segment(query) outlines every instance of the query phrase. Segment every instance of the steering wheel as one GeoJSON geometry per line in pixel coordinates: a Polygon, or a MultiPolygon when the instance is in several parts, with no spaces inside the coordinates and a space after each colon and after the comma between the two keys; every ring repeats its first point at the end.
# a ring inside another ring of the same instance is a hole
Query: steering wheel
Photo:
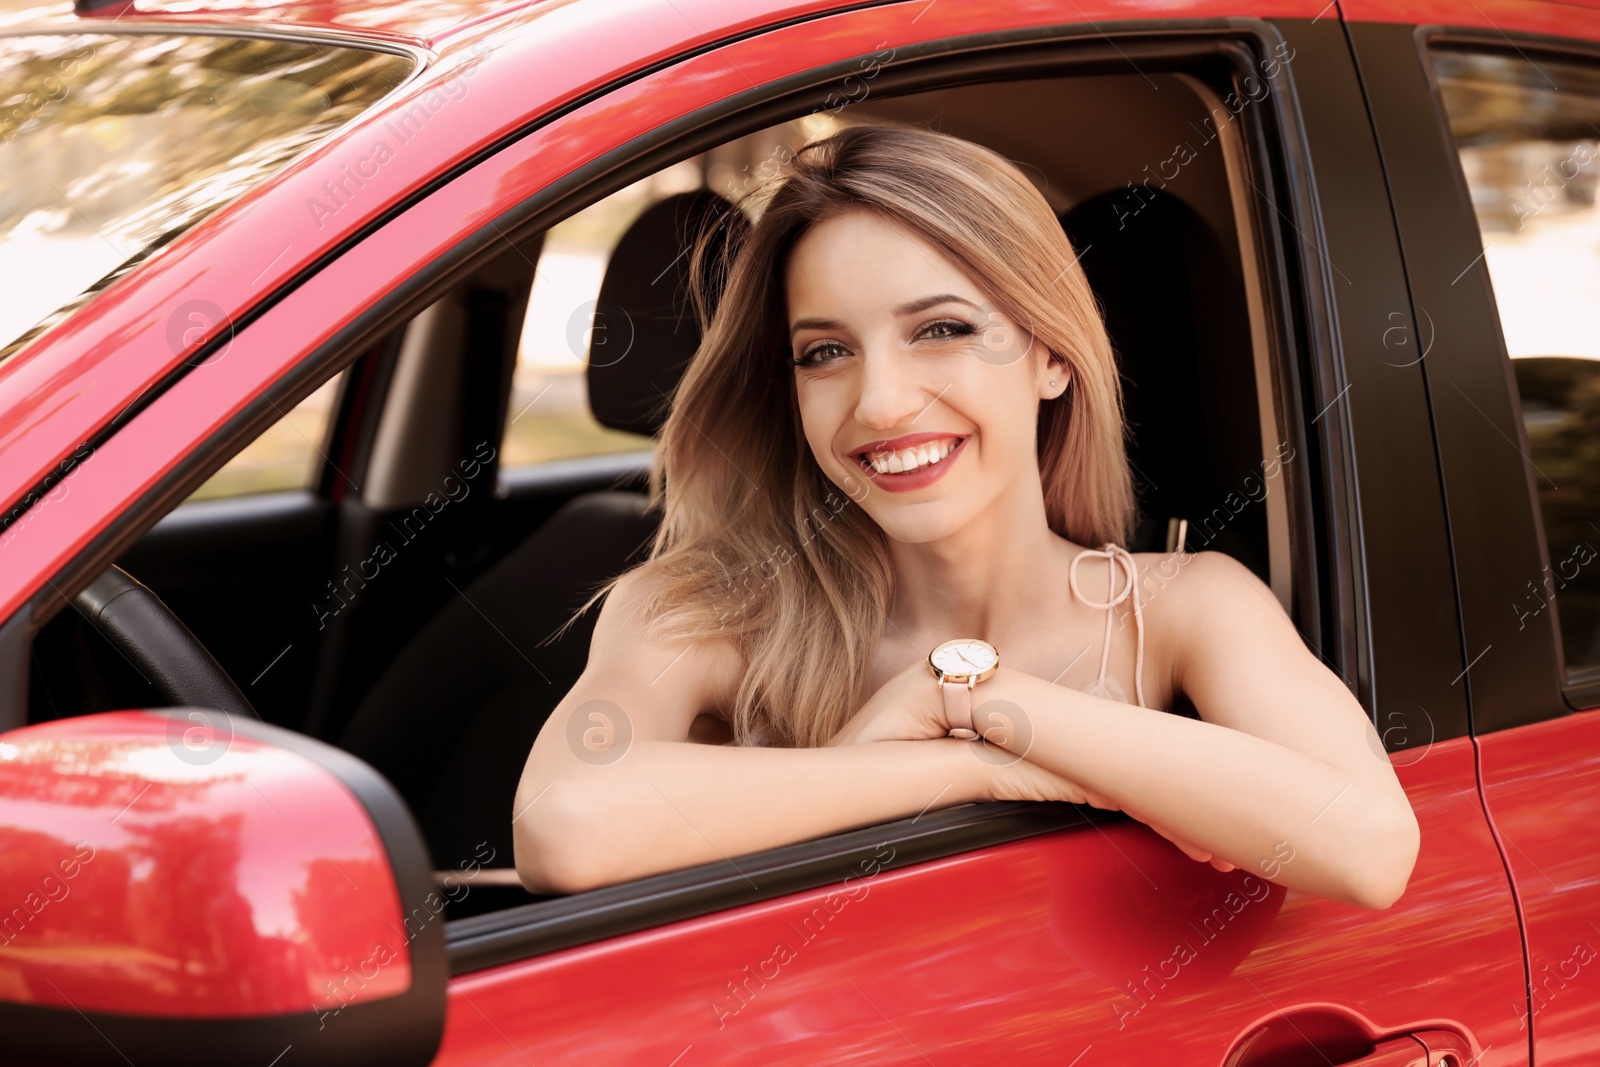
{"type": "Polygon", "coordinates": [[[79,612],[126,657],[171,705],[205,708],[259,720],[259,714],[224,669],[178,617],[152,591],[115,564],[111,566],[71,600],[79,612]]]}

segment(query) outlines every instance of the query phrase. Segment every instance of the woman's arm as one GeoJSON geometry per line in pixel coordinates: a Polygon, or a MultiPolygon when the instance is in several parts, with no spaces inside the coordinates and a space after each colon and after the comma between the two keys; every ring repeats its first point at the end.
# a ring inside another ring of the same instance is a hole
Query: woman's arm
{"type": "MultiPolygon", "coordinates": [[[[1179,577],[1158,589],[1163,627],[1175,649],[1174,680],[1203,716],[1196,720],[1096,697],[1003,667],[984,686],[979,706],[1001,699],[1021,707],[1032,729],[1026,758],[1109,799],[1124,811],[1241,868],[1268,873],[1276,884],[1369,908],[1386,908],[1402,895],[1416,859],[1420,831],[1413,811],[1371,722],[1344,684],[1306,649],[1292,623],[1255,575],[1226,555],[1207,552],[1191,557],[1179,577]]],[[[1009,748],[1020,745],[1023,732],[996,730],[991,738],[1009,748]]]]}
{"type": "Polygon", "coordinates": [[[981,799],[981,764],[963,751],[966,743],[953,738],[930,741],[896,741],[842,748],[756,748],[654,740],[633,742],[625,757],[608,766],[566,766],[551,776],[527,774],[516,796],[521,813],[514,827],[516,864],[524,884],[534,892],[571,893],[687,866],[739,857],[747,853],[981,799]]]}
{"type": "Polygon", "coordinates": [[[602,603],[585,672],[543,725],[525,765],[512,811],[515,864],[525,886],[537,893],[567,893],[786,844],[943,807],[985,799],[1075,799],[1073,787],[1031,764],[1004,769],[974,758],[966,742],[945,738],[829,748],[780,749],[703,744],[686,741],[698,713],[729,705],[743,665],[731,645],[717,640],[665,647],[647,641],[635,610],[644,590],[625,577],[602,603]]]}

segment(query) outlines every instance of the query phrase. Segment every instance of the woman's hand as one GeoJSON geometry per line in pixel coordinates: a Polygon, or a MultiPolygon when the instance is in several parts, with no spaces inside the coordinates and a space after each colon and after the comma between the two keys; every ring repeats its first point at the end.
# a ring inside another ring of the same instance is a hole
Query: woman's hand
{"type": "Polygon", "coordinates": [[[1235,869],[1235,865],[1176,836],[1165,828],[1146,820],[1132,811],[1128,811],[1129,816],[1145,824],[1158,834],[1172,843],[1192,859],[1201,862],[1209,862],[1217,871],[1227,872],[1235,869]]]}
{"type": "MultiPolygon", "coordinates": [[[[942,694],[925,661],[916,660],[881,686],[827,745],[834,746],[884,740],[918,740],[942,738],[949,735],[942,694]]],[[[1054,801],[1084,804],[1106,810],[1126,810],[1113,800],[1062,777],[1022,756],[1010,757],[1002,747],[975,740],[974,758],[988,755],[985,800],[1054,801]]],[[[1181,839],[1129,810],[1128,815],[1144,823],[1197,862],[1208,862],[1219,871],[1233,871],[1234,865],[1181,839]]]]}
{"type": "Polygon", "coordinates": [[[1178,838],[1163,828],[1152,823],[1146,823],[1150,828],[1171,842],[1192,859],[1202,862],[1208,862],[1216,869],[1223,872],[1235,870],[1235,865],[1216,857],[1211,853],[1186,842],[1178,838]]]}
{"type": "MultiPolygon", "coordinates": [[[[1088,805],[1105,810],[1124,810],[1115,801],[1060,776],[1027,759],[1018,759],[1013,763],[996,767],[987,800],[1062,801],[1088,805]]],[[[1223,872],[1234,870],[1234,865],[1177,837],[1165,829],[1153,823],[1144,823],[1193,859],[1200,862],[1208,862],[1216,869],[1223,872]]],[[[1127,813],[1138,821],[1145,822],[1132,813],[1127,813]]]]}
{"type": "Polygon", "coordinates": [[[884,740],[920,740],[946,737],[949,732],[942,696],[926,660],[917,660],[883,684],[826,745],[834,746],[884,740]]]}

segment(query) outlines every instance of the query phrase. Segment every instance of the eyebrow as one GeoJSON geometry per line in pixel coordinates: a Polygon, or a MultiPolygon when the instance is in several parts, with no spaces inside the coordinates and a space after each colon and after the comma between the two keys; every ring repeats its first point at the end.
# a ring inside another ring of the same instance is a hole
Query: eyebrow
{"type": "MultiPolygon", "coordinates": [[[[976,310],[978,305],[967,299],[954,294],[944,293],[919,298],[894,309],[894,313],[898,318],[914,314],[945,303],[963,303],[976,310]]],[[[791,341],[795,334],[805,329],[844,329],[844,324],[837,320],[818,318],[805,318],[796,321],[791,328],[791,341]]]]}

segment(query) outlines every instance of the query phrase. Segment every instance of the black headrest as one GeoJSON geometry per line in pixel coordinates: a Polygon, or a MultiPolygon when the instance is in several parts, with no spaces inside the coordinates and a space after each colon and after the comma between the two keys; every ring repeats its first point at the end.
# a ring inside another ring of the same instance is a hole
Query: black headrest
{"type": "Polygon", "coordinates": [[[654,436],[665,420],[666,401],[700,343],[701,335],[693,311],[689,290],[693,244],[707,226],[719,224],[708,251],[717,258],[735,232],[749,225],[742,213],[716,192],[704,189],[670,196],[649,207],[626,231],[609,260],[597,303],[587,366],[588,400],[597,421],[610,428],[654,436]]]}
{"type": "Polygon", "coordinates": [[[1163,550],[1169,516],[1189,519],[1188,549],[1216,548],[1236,557],[1264,576],[1267,572],[1266,508],[1251,508],[1236,516],[1223,507],[1253,469],[1259,477],[1262,452],[1248,307],[1240,269],[1210,225],[1188,204],[1170,193],[1149,190],[1131,213],[1126,191],[1112,190],[1089,199],[1059,216],[1097,298],[1123,375],[1125,412],[1133,432],[1128,451],[1134,467],[1141,515],[1137,549],[1163,550]]]}

